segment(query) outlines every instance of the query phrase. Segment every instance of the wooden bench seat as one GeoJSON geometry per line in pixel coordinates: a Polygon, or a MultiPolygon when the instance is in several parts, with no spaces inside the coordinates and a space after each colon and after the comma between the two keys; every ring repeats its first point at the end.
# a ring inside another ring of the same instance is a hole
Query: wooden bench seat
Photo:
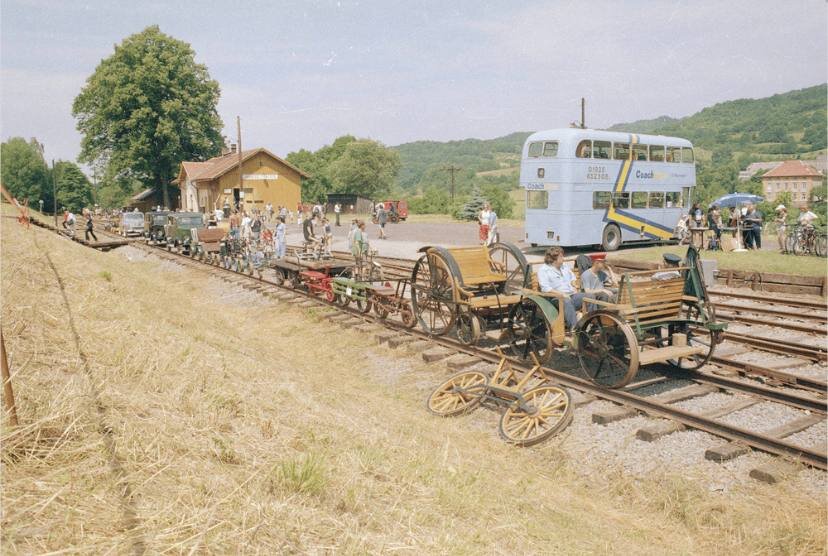
{"type": "Polygon", "coordinates": [[[487,247],[483,246],[475,247],[449,248],[448,250],[456,262],[461,274],[464,286],[475,286],[493,283],[501,283],[506,281],[506,275],[493,271],[493,265],[487,247]]]}
{"type": "Polygon", "coordinates": [[[520,302],[522,296],[518,294],[513,295],[488,295],[471,297],[468,301],[470,306],[474,308],[507,307],[520,302]]]}

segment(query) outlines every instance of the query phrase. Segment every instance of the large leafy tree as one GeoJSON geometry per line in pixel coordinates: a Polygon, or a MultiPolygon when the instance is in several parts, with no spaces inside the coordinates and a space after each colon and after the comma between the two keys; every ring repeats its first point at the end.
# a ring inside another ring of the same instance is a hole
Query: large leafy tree
{"type": "Polygon", "coordinates": [[[30,205],[35,206],[39,200],[44,200],[47,208],[52,208],[52,190],[50,182],[50,173],[42,154],[42,148],[34,138],[29,142],[20,137],[14,137],[0,145],[0,169],[3,184],[11,194],[22,202],[28,198],[30,205]]]}
{"type": "Polygon", "coordinates": [[[100,63],[74,102],[73,109],[78,129],[83,135],[80,162],[106,164],[108,173],[141,180],[162,189],[165,203],[169,207],[168,183],[176,175],[180,161],[207,158],[219,154],[223,140],[220,134],[222,124],[216,109],[220,94],[218,83],[210,78],[206,66],[195,62],[193,49],[188,44],[162,33],[157,26],[152,26],[139,33],[126,38],[111,55],[100,63]]]}
{"type": "Polygon", "coordinates": [[[336,191],[356,194],[369,199],[375,199],[388,193],[394,184],[400,165],[399,154],[395,151],[385,148],[381,143],[369,140],[359,140],[348,143],[340,157],[331,164],[330,171],[336,191]]]}
{"type": "Polygon", "coordinates": [[[69,161],[59,161],[55,164],[54,175],[56,182],[56,191],[58,207],[65,207],[71,210],[77,211],[92,204],[92,191],[90,182],[77,165],[69,161]]]}

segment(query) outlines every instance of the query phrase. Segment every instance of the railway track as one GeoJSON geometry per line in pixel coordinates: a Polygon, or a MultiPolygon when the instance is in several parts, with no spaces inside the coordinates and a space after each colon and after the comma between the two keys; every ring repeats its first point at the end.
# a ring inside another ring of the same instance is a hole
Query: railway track
{"type": "MultiPolygon", "coordinates": [[[[824,452],[785,441],[784,437],[814,425],[825,419],[827,409],[824,384],[816,383],[807,385],[807,389],[817,392],[818,397],[708,373],[681,371],[644,379],[619,390],[607,390],[579,377],[560,370],[544,367],[542,373],[560,384],[595,399],[606,400],[627,408],[634,414],[642,412],[650,416],[667,419],[674,424],[674,430],[689,428],[705,431],[733,443],[798,461],[806,465],[824,470],[828,468],[828,459],[824,452]],[[721,418],[752,405],[767,401],[783,404],[800,410],[803,415],[787,426],[768,431],[751,431],[725,422],[721,418]],[[694,413],[675,406],[675,402],[701,396],[720,390],[743,397],[713,411],[694,413]],[[649,396],[639,393],[649,386],[672,380],[688,381],[691,385],[678,387],[673,395],[649,396]]],[[[219,274],[223,279],[269,294],[284,298],[300,298],[336,311],[348,313],[355,324],[361,321],[390,329],[395,336],[404,336],[444,348],[447,354],[463,354],[476,361],[496,364],[501,357],[492,350],[466,345],[447,337],[432,337],[418,330],[408,329],[391,317],[384,319],[329,303],[323,299],[299,290],[285,288],[267,279],[237,272],[196,260],[186,256],[136,242],[136,247],[163,258],[207,272],[219,274]]],[[[515,367],[529,372],[530,367],[516,360],[510,360],[515,367]]],[[[740,369],[748,374],[751,369],[740,369]]],[[[729,361],[721,365],[733,365],[729,361]]]]}

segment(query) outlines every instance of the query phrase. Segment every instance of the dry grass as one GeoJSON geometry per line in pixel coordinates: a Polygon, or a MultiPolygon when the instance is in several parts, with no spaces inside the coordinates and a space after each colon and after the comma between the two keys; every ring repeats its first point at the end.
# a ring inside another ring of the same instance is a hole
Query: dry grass
{"type": "Polygon", "coordinates": [[[291,552],[540,553],[824,553],[825,505],[780,487],[757,487],[724,496],[696,488],[692,482],[668,476],[638,483],[611,471],[588,482],[573,471],[577,465],[552,442],[533,449],[514,449],[497,440],[494,414],[483,411],[453,421],[430,417],[422,407],[426,394],[445,372],[373,347],[371,339],[324,321],[324,316],[239,291],[205,274],[151,259],[128,262],[122,254],[93,252],[36,228],[27,232],[5,217],[2,223],[2,312],[22,427],[2,429],[2,551],[7,554],[59,551],[93,553],[137,551],[187,553],[291,552]],[[50,254],[66,286],[88,368],[80,360],[46,253],[50,254]]]}

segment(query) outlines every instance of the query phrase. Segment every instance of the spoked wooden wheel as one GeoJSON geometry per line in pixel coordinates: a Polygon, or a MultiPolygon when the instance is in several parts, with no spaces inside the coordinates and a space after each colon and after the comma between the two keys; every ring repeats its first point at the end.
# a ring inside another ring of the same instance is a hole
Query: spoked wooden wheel
{"type": "Polygon", "coordinates": [[[456,333],[459,341],[465,345],[475,345],[482,335],[482,325],[479,317],[468,311],[463,311],[456,317],[456,333]]]}
{"type": "Polygon", "coordinates": [[[347,307],[349,305],[350,301],[350,297],[343,293],[337,295],[336,303],[343,307],[347,307]]]}
{"type": "Polygon", "coordinates": [[[411,287],[412,291],[411,300],[414,313],[421,327],[426,333],[434,335],[442,335],[449,331],[455,321],[454,280],[447,264],[440,256],[434,253],[427,253],[418,260],[413,270],[411,287]]]}
{"type": "Polygon", "coordinates": [[[458,416],[470,411],[479,405],[487,389],[488,381],[488,375],[478,371],[466,371],[453,376],[436,388],[429,397],[427,401],[427,407],[430,412],[436,415],[445,417],[458,416]]]}
{"type": "Polygon", "coordinates": [[[489,249],[490,257],[498,272],[505,274],[506,278],[504,289],[505,292],[512,292],[524,287],[529,287],[525,282],[526,273],[529,265],[523,253],[514,245],[507,243],[497,243],[489,249]]]}
{"type": "Polygon", "coordinates": [[[373,308],[376,315],[381,319],[386,319],[389,313],[386,307],[381,303],[376,301],[372,301],[373,308]]]}
{"type": "Polygon", "coordinates": [[[547,362],[551,357],[556,347],[552,339],[551,326],[541,308],[534,302],[528,299],[514,305],[510,311],[508,322],[503,331],[501,338],[509,343],[509,349],[511,354],[524,360],[530,360],[532,352],[542,364],[547,362]]]}
{"type": "Polygon", "coordinates": [[[362,313],[365,314],[369,313],[371,310],[372,303],[366,299],[357,298],[355,301],[355,305],[357,310],[362,313]]]}
{"type": "Polygon", "coordinates": [[[639,352],[637,340],[630,327],[613,313],[598,311],[587,315],[576,327],[575,332],[578,356],[582,371],[588,379],[597,384],[609,388],[619,388],[629,383],[636,374],[639,366],[639,352]]]}
{"type": "Polygon", "coordinates": [[[336,301],[336,296],[331,288],[327,290],[325,290],[325,297],[326,301],[332,303],[336,301]]]}
{"type": "Polygon", "coordinates": [[[560,431],[570,423],[572,416],[572,409],[571,402],[568,392],[559,386],[541,386],[522,394],[521,398],[512,403],[502,415],[499,428],[501,437],[508,442],[521,446],[529,446],[539,443],[560,431]]]}

